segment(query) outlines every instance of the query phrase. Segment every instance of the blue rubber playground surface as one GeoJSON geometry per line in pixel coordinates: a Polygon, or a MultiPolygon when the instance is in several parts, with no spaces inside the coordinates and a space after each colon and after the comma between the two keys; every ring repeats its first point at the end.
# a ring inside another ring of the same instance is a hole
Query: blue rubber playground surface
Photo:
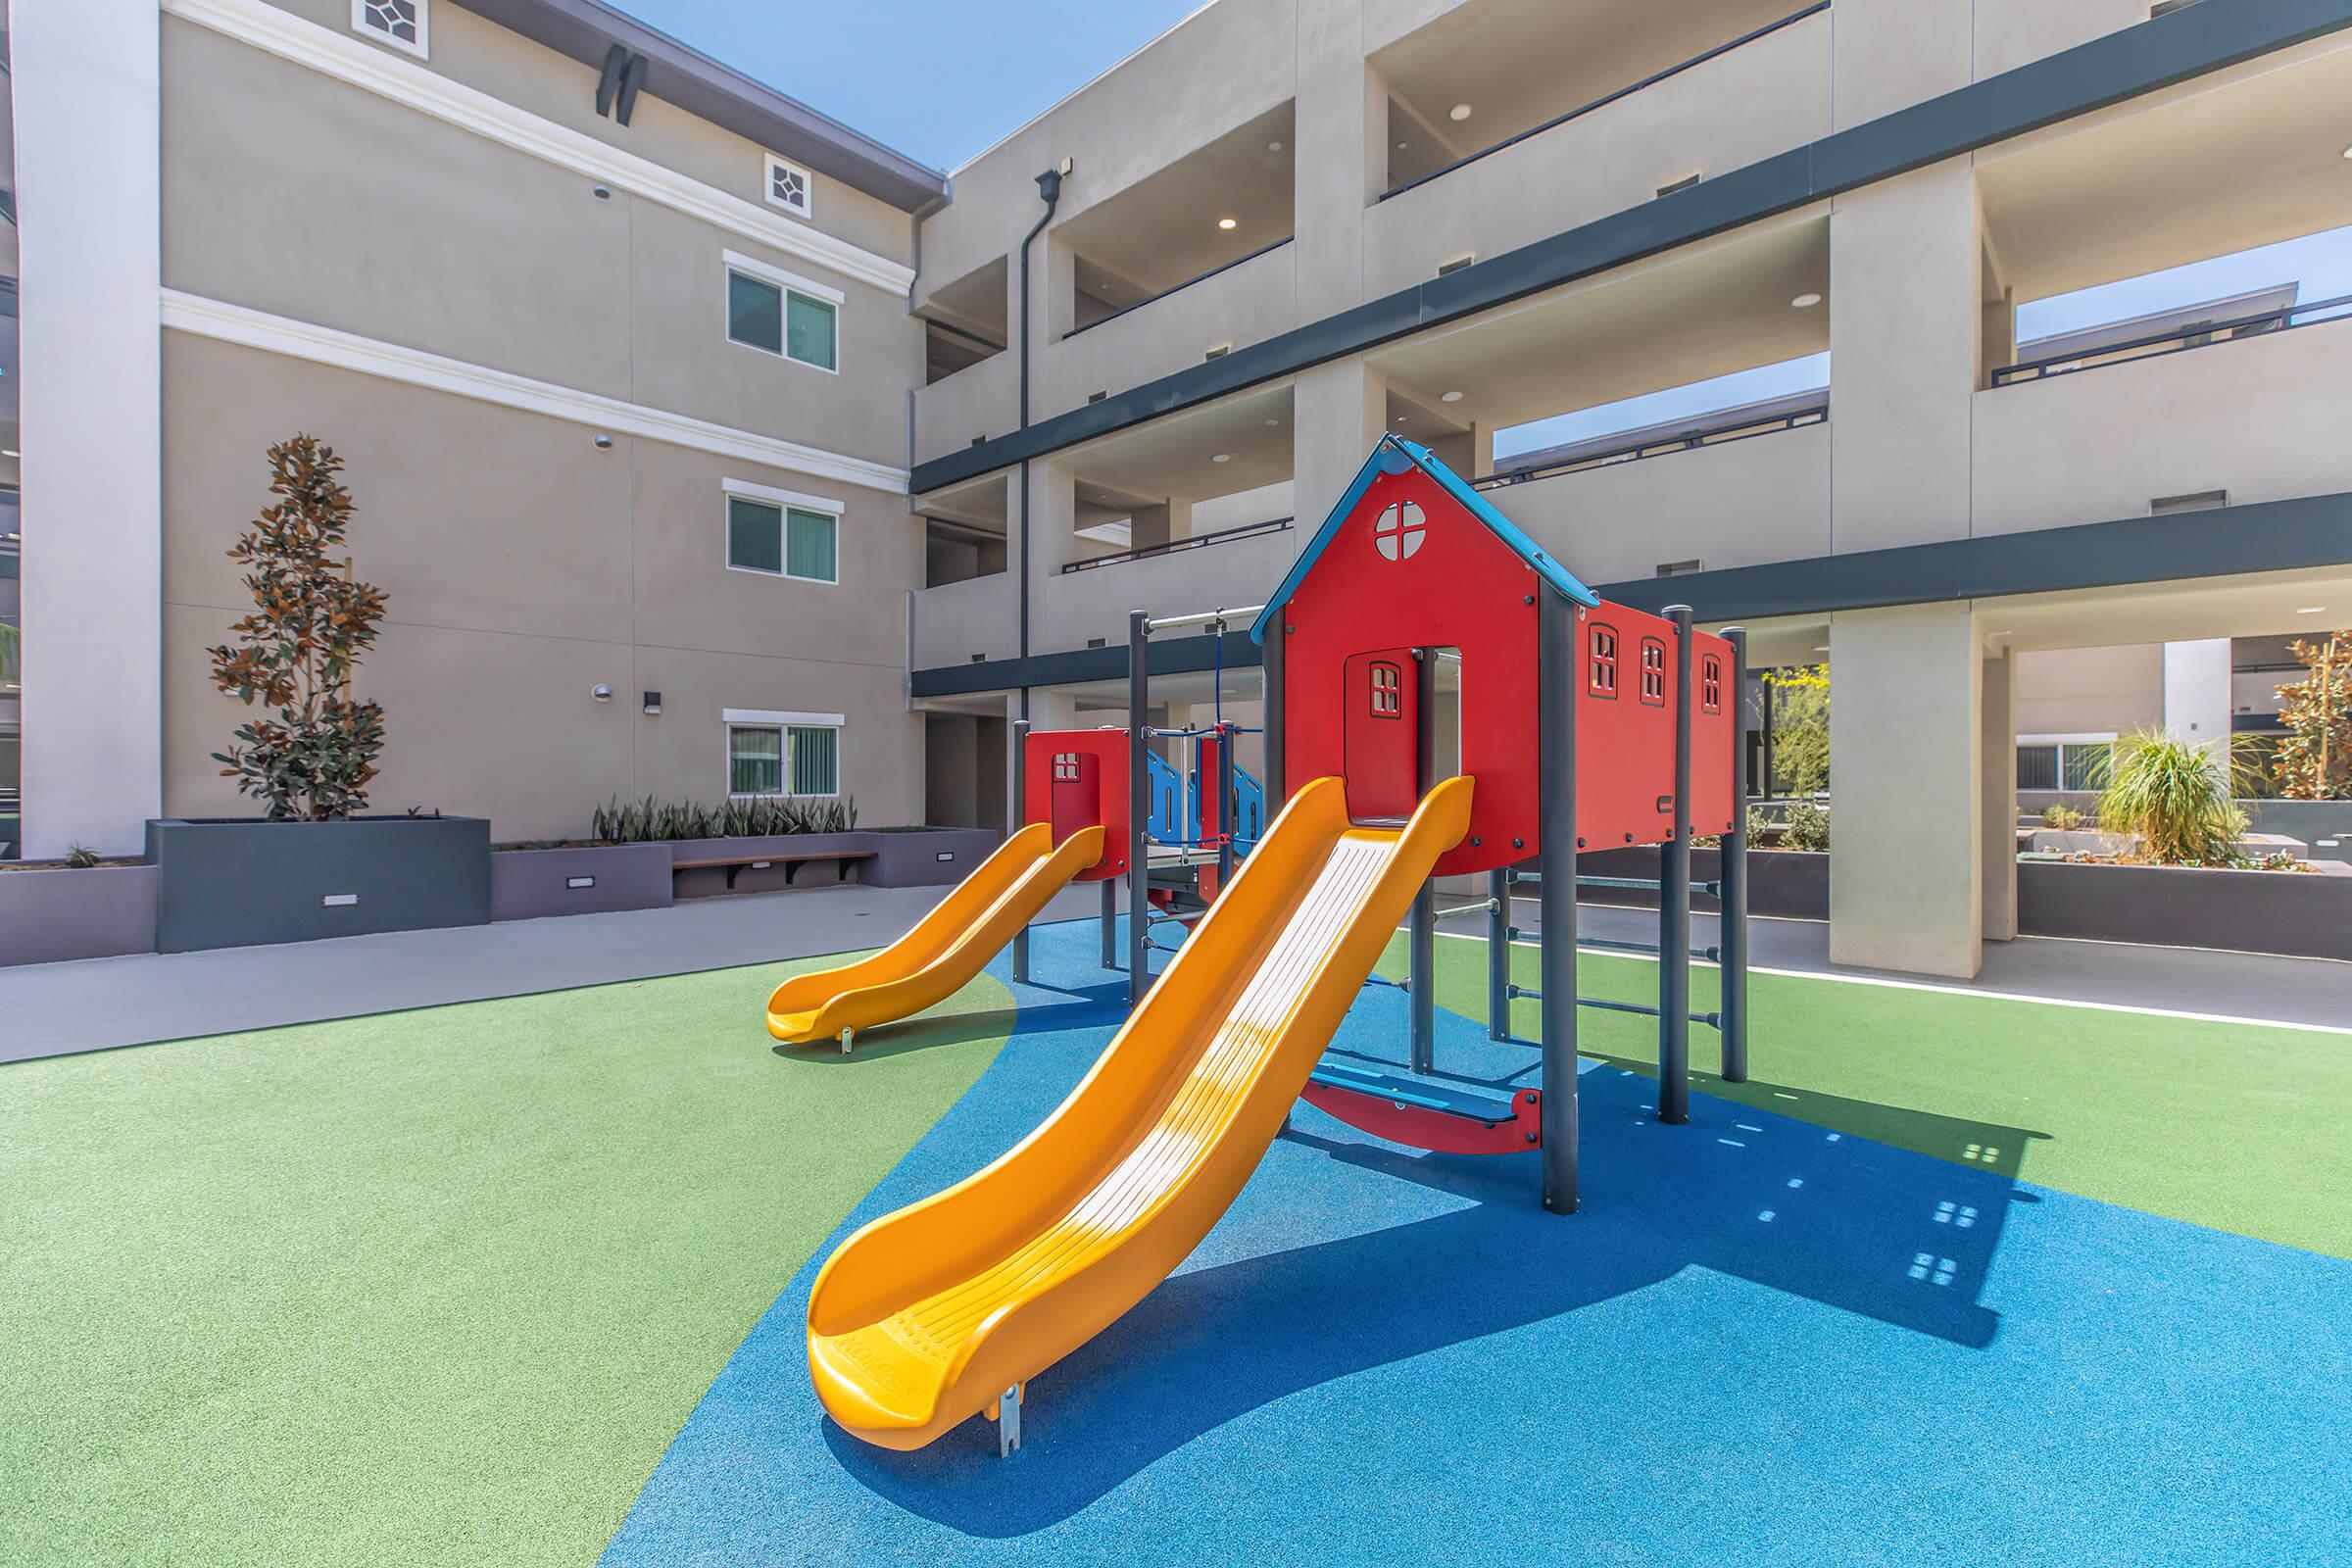
{"type": "MultiPolygon", "coordinates": [[[[779,1296],[701,1399],[605,1553],[606,1564],[1185,1563],[2309,1564],[2352,1562],[2352,1262],[2086,1199],[1696,1093],[1688,1126],[1656,1123],[1653,1081],[1606,1062],[1583,1073],[1583,1213],[1550,1217],[1537,1204],[1535,1158],[1421,1155],[1365,1137],[1302,1105],[1232,1210],[1177,1274],[1109,1331],[1029,1386],[1022,1450],[1000,1461],[992,1426],[976,1419],[913,1455],[867,1448],[824,1421],[806,1374],[804,1311],[814,1270],[852,1229],[978,1169],[1027,1133],[1094,1062],[1124,1013],[1124,977],[1098,969],[1093,925],[1040,927],[1010,1044],[779,1296]]],[[[1536,1054],[1441,1010],[1438,1060],[1448,1073],[1531,1082],[1536,1054]]],[[[1401,1066],[1406,1002],[1396,990],[1367,988],[1333,1049],[1358,1060],[1401,1066]]]]}

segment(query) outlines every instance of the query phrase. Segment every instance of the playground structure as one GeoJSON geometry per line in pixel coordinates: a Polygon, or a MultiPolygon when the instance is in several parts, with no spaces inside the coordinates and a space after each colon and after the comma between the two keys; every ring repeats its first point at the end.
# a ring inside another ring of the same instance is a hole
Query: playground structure
{"type": "MultiPolygon", "coordinates": [[[[1130,1015],[1086,1079],[1026,1140],[978,1174],[855,1234],[820,1270],[808,1301],[808,1365],[822,1403],[844,1429],[883,1447],[915,1448],[982,1410],[998,1419],[1001,1452],[1017,1447],[1023,1386],[1132,1307],[1189,1253],[1238,1193],[1298,1100],[1407,1147],[1450,1152],[1539,1152],[1543,1204],[1560,1214],[1578,1207],[1576,853],[1583,848],[1662,845],[1658,1004],[1591,1003],[1658,1018],[1660,1121],[1688,1118],[1690,841],[1694,832],[1722,835],[1722,1006],[1698,1020],[1722,1031],[1725,1078],[1745,1077],[1745,877],[1740,745],[1742,639],[1699,634],[1682,606],[1659,617],[1604,603],[1421,447],[1386,436],[1250,627],[1264,649],[1266,797],[1276,815],[1237,873],[1231,724],[1184,732],[1218,780],[1187,844],[1155,841],[1147,715],[1151,633],[1190,625],[1221,632],[1247,612],[1131,620],[1128,727],[1022,734],[1018,838],[1086,859],[1051,874],[1102,884],[1103,965],[1114,968],[1115,878],[1128,877],[1130,1015]],[[1434,937],[1441,917],[1483,908],[1489,918],[1489,1035],[1507,1040],[1512,1000],[1542,1002],[1540,1086],[1497,1096],[1435,1076],[1434,937]],[[1372,974],[1399,919],[1409,919],[1409,1073],[1394,1076],[1322,1060],[1335,1028],[1372,974]],[[1149,969],[1154,862],[1215,872],[1214,899],[1162,975],[1149,969]],[[1508,980],[1513,887],[1530,879],[1540,888],[1540,986],[1521,991],[1508,980]],[[1445,772],[1438,744],[1442,666],[1458,672],[1456,768],[1445,772]],[[1436,878],[1484,874],[1488,900],[1441,911],[1436,878]]],[[[1027,961],[1007,917],[1047,876],[1033,847],[1029,871],[963,921],[951,953],[1012,937],[1018,975],[1027,961]]]]}

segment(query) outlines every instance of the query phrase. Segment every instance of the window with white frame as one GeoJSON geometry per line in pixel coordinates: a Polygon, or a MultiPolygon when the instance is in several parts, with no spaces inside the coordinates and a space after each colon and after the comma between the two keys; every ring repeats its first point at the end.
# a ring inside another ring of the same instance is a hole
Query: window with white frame
{"type": "Polygon", "coordinates": [[[352,0],[351,25],[356,30],[419,57],[429,56],[429,0],[352,0]]]}
{"type": "Polygon", "coordinates": [[[727,568],[830,584],[839,582],[838,538],[841,504],[827,500],[728,479],[725,483],[725,562],[727,568]]]}
{"type": "Polygon", "coordinates": [[[813,176],[806,170],[772,154],[766,154],[763,193],[768,203],[803,218],[811,217],[813,176]]]}
{"type": "Polygon", "coordinates": [[[2017,787],[2023,790],[2056,790],[2092,794],[2106,788],[2111,770],[2115,735],[2091,734],[2021,736],[2017,745],[2017,787]]]}
{"type": "Polygon", "coordinates": [[[731,341],[823,370],[838,371],[839,309],[845,297],[839,292],[730,252],[726,254],[726,334],[731,341]]]}
{"type": "Polygon", "coordinates": [[[730,796],[832,797],[840,795],[840,737],[845,715],[728,709],[725,712],[727,743],[727,789],[730,796]]]}

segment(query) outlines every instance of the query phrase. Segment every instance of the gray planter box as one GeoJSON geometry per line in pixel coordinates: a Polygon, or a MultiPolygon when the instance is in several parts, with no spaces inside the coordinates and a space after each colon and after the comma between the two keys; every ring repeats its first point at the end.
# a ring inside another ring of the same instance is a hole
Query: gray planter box
{"type": "Polygon", "coordinates": [[[118,867],[24,869],[0,872],[0,966],[145,953],[155,951],[157,872],[151,864],[118,867]]]}
{"type": "Polygon", "coordinates": [[[664,843],[502,851],[491,856],[491,918],[497,921],[668,906],[672,901],[671,846],[664,843]]]}
{"type": "Polygon", "coordinates": [[[2256,833],[2284,835],[2309,845],[2309,858],[2352,861],[2352,801],[2295,801],[2264,800],[2239,802],[2256,833]]]}
{"type": "MultiPolygon", "coordinates": [[[[1829,910],[1829,855],[1825,853],[1752,849],[1748,856],[1750,915],[1827,920],[1829,910]]],[[[1655,846],[1583,853],[1578,858],[1579,870],[1586,875],[1655,879],[1661,874],[1662,852],[1655,846]]],[[[1658,897],[1647,891],[1587,888],[1578,890],[1581,902],[1654,909],[1658,897]]],[[[1692,883],[1719,879],[1720,852],[1700,847],[1691,852],[1692,883]]],[[[1714,912],[1718,906],[1715,899],[1694,888],[1691,906],[1695,912],[1714,912]]]]}
{"type": "Polygon", "coordinates": [[[865,881],[883,887],[933,886],[957,883],[1001,845],[1004,835],[996,830],[957,828],[869,832],[873,847],[878,851],[877,860],[867,863],[865,881]]]}
{"type": "Polygon", "coordinates": [[[2352,875],[2099,864],[2026,859],[2019,862],[2020,930],[2026,934],[2346,959],[2352,959],[2352,875]]]}
{"type": "Polygon", "coordinates": [[[411,929],[485,924],[490,918],[489,821],[481,818],[382,816],[324,822],[274,822],[251,819],[165,819],[147,823],[147,858],[157,870],[156,949],[164,953],[269,944],[411,929]]]}

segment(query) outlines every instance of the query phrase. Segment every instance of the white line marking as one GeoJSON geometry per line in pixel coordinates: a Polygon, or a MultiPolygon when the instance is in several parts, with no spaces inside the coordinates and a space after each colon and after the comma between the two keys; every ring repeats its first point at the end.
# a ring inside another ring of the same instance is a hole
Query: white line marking
{"type": "MultiPolygon", "coordinates": [[[[1961,997],[2195,1021],[2244,1025],[2352,1037],[2352,1028],[2263,1018],[2116,1004],[1815,970],[1752,966],[1749,972],[1801,979],[1916,991],[1961,997]]],[[[1656,963],[1655,956],[1635,955],[1580,948],[1579,953],[1656,963]]],[[[1439,936],[1485,945],[1484,936],[1439,931],[1439,936]]],[[[1539,943],[1523,940],[1511,945],[1535,950],[1539,943]]],[[[1693,967],[1711,967],[1694,958],[1693,967]]]]}

